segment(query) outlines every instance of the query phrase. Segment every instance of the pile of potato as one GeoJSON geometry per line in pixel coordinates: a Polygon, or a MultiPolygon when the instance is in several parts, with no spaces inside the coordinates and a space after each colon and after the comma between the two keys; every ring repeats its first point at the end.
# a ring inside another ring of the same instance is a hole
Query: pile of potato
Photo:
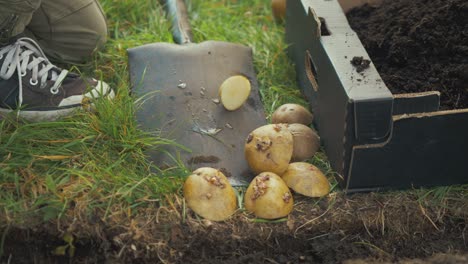
{"type": "Polygon", "coordinates": [[[320,140],[318,135],[310,126],[313,120],[313,115],[305,108],[296,104],[286,104],[281,106],[273,113],[272,124],[260,127],[251,132],[247,138],[245,146],[245,156],[252,171],[259,175],[251,182],[244,199],[247,210],[262,218],[271,219],[287,216],[292,210],[292,197],[285,190],[289,192],[289,188],[300,194],[311,197],[319,197],[327,195],[330,190],[329,182],[323,173],[315,166],[304,161],[313,157],[320,147],[320,140]],[[264,191],[265,197],[261,199],[249,193],[249,189],[258,189],[258,178],[266,174],[275,176],[270,178],[272,182],[264,191]]]}
{"type": "MultiPolygon", "coordinates": [[[[311,197],[319,197],[327,195],[330,190],[330,185],[324,174],[315,166],[304,161],[313,157],[320,147],[320,138],[310,126],[313,120],[313,115],[305,108],[296,104],[286,104],[279,107],[273,114],[271,124],[260,127],[251,132],[245,140],[245,156],[251,170],[257,175],[249,185],[244,196],[244,204],[246,209],[262,219],[275,219],[287,216],[292,211],[294,202],[290,189],[297,193],[311,197]]],[[[213,168],[199,168],[188,177],[184,185],[184,195],[188,205],[195,213],[207,219],[217,221],[229,218],[237,209],[235,191],[223,173],[213,168]]]]}

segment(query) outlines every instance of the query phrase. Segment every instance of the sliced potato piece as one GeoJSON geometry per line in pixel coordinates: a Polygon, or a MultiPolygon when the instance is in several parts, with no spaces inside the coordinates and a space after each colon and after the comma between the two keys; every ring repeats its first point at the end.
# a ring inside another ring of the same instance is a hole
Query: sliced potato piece
{"type": "Polygon", "coordinates": [[[269,172],[263,172],[254,178],[247,189],[244,197],[245,207],[247,210],[253,213],[258,217],[268,219],[274,219],[287,216],[293,210],[293,198],[289,189],[283,180],[276,174],[269,172]]]}
{"type": "Polygon", "coordinates": [[[207,167],[203,167],[194,171],[186,180],[183,187],[183,191],[188,207],[200,216],[209,220],[218,221],[224,220],[228,218],[236,211],[237,203],[235,191],[223,173],[216,169],[207,167]]]}
{"type": "Polygon", "coordinates": [[[296,162],[290,164],[286,172],[282,175],[282,179],[285,181],[288,186],[296,192],[306,196],[313,197],[321,197],[327,195],[330,191],[330,185],[328,180],[322,172],[315,166],[311,164],[303,162],[296,162]]]}
{"type": "Polygon", "coordinates": [[[227,110],[232,111],[236,110],[242,106],[248,98],[250,94],[251,90],[251,85],[249,80],[245,77],[241,75],[236,75],[230,77],[223,82],[220,87],[219,90],[220,101],[227,110]]]}
{"type": "Polygon", "coordinates": [[[245,146],[245,156],[248,163],[253,172],[257,174],[268,171],[281,175],[287,168],[292,156],[293,148],[293,137],[291,133],[284,125],[276,124],[270,124],[257,128],[248,135],[245,146]]]}
{"type": "Polygon", "coordinates": [[[313,114],[308,110],[302,106],[297,104],[284,104],[279,107],[272,115],[272,123],[276,124],[281,123],[286,123],[290,124],[297,123],[305,125],[310,125],[313,121],[313,114]]]}
{"type": "Polygon", "coordinates": [[[292,161],[303,161],[312,157],[313,157],[320,147],[320,139],[317,133],[311,128],[305,125],[301,124],[287,124],[286,126],[293,136],[293,150],[292,161]]]}

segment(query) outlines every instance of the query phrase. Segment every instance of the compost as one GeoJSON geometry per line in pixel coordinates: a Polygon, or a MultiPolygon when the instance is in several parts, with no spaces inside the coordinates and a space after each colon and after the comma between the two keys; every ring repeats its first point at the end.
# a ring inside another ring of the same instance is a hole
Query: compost
{"type": "Polygon", "coordinates": [[[468,0],[384,0],[380,6],[365,5],[351,10],[346,15],[353,30],[357,33],[386,85],[394,94],[430,91],[441,91],[441,109],[455,109],[468,108],[468,0]]]}
{"type": "MultiPolygon", "coordinates": [[[[110,209],[112,216],[106,218],[104,210],[98,210],[87,216],[85,211],[68,213],[58,222],[52,222],[28,228],[1,225],[4,215],[0,215],[1,238],[0,242],[0,263],[40,263],[54,264],[71,263],[195,263],[209,264],[214,263],[242,264],[248,263],[283,264],[294,263],[357,264],[392,263],[413,264],[468,263],[468,247],[467,234],[468,204],[462,191],[443,198],[420,200],[412,193],[374,193],[347,195],[338,191],[320,200],[294,194],[294,209],[288,217],[279,221],[259,221],[246,212],[238,212],[232,218],[222,222],[213,222],[199,217],[185,205],[184,200],[176,196],[168,206],[155,204],[133,215],[130,221],[128,214],[110,209]],[[74,236],[72,242],[75,250],[71,257],[69,249],[57,255],[57,249],[68,244],[62,237],[65,230],[74,236]]],[[[36,222],[33,217],[25,220],[36,222]]]]}

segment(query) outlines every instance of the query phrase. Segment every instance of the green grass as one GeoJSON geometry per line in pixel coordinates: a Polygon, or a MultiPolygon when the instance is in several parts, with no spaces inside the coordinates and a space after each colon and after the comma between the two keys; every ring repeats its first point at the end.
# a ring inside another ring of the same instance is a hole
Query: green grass
{"type": "MultiPolygon", "coordinates": [[[[162,8],[157,1],[103,0],[102,5],[108,18],[109,38],[104,50],[100,51],[90,63],[71,68],[86,75],[103,79],[116,89],[117,95],[114,101],[102,100],[97,103],[95,113],[80,112],[71,117],[55,122],[29,123],[18,120],[12,116],[0,122],[0,216],[0,221],[18,225],[31,225],[73,214],[77,211],[86,214],[99,211],[107,217],[114,210],[128,211],[148,207],[159,201],[163,202],[167,194],[179,193],[182,180],[189,173],[183,166],[153,173],[145,157],[144,150],[175,143],[157,136],[157,131],[145,132],[138,129],[134,118],[136,98],[130,96],[126,49],[153,42],[172,42],[169,23],[166,19],[162,8]]],[[[284,27],[273,22],[268,1],[192,1],[189,9],[196,42],[207,40],[217,40],[239,43],[253,47],[255,65],[266,112],[270,113],[278,106],[287,102],[306,103],[301,97],[295,82],[294,69],[284,53],[286,46],[283,41],[284,27]]]]}
{"type": "Polygon", "coordinates": [[[111,1],[101,1],[109,16],[110,39],[106,47],[92,62],[80,68],[84,74],[101,78],[116,88],[117,96],[114,101],[102,100],[97,103],[95,113],[82,112],[58,122],[30,123],[21,122],[12,117],[0,122],[0,209],[7,222],[28,225],[59,217],[78,209],[85,214],[97,210],[108,213],[111,208],[119,208],[123,211],[130,208],[143,207],[163,199],[165,195],[179,191],[181,180],[188,172],[182,167],[158,173],[152,173],[145,157],[143,150],[174,143],[157,136],[157,131],[145,132],[139,130],[133,117],[135,110],[134,98],[129,95],[129,87],[126,56],[126,48],[157,41],[169,41],[172,35],[166,30],[168,26],[159,7],[150,1],[119,1],[118,5],[111,1]]]}
{"type": "MultiPolygon", "coordinates": [[[[98,211],[106,218],[117,211],[130,213],[163,203],[168,195],[179,193],[182,181],[189,172],[183,166],[153,173],[145,157],[144,150],[175,143],[157,136],[157,131],[145,132],[138,129],[134,117],[136,99],[129,94],[129,84],[126,49],[153,42],[172,42],[170,26],[158,1],[102,0],[102,5],[107,15],[110,36],[104,50],[98,53],[89,64],[79,66],[79,70],[86,75],[101,78],[115,88],[117,95],[114,101],[98,101],[96,113],[81,112],[57,122],[30,123],[19,121],[12,117],[0,122],[0,226],[7,224],[30,226],[61,217],[72,217],[77,213],[89,214],[98,211]]],[[[306,101],[302,98],[296,83],[294,68],[285,53],[284,26],[275,23],[270,12],[270,1],[261,0],[239,1],[196,0],[191,2],[189,8],[195,41],[214,40],[233,42],[251,46],[254,52],[254,63],[265,110],[269,116],[280,104],[292,102],[306,105],[306,101]]],[[[451,199],[466,199],[468,187],[447,187],[414,191],[415,200],[443,207],[451,199]]],[[[320,153],[312,161],[330,176],[334,174],[324,154],[320,153]]]]}

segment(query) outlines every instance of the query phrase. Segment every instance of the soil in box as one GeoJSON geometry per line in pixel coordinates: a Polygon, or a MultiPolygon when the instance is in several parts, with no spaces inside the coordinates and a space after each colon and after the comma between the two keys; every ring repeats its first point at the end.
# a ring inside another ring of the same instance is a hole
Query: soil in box
{"type": "Polygon", "coordinates": [[[468,1],[464,0],[384,0],[381,5],[377,7],[366,5],[350,10],[347,14],[348,21],[360,38],[386,85],[394,94],[429,91],[441,91],[440,101],[441,109],[455,109],[468,108],[468,1]]]}

